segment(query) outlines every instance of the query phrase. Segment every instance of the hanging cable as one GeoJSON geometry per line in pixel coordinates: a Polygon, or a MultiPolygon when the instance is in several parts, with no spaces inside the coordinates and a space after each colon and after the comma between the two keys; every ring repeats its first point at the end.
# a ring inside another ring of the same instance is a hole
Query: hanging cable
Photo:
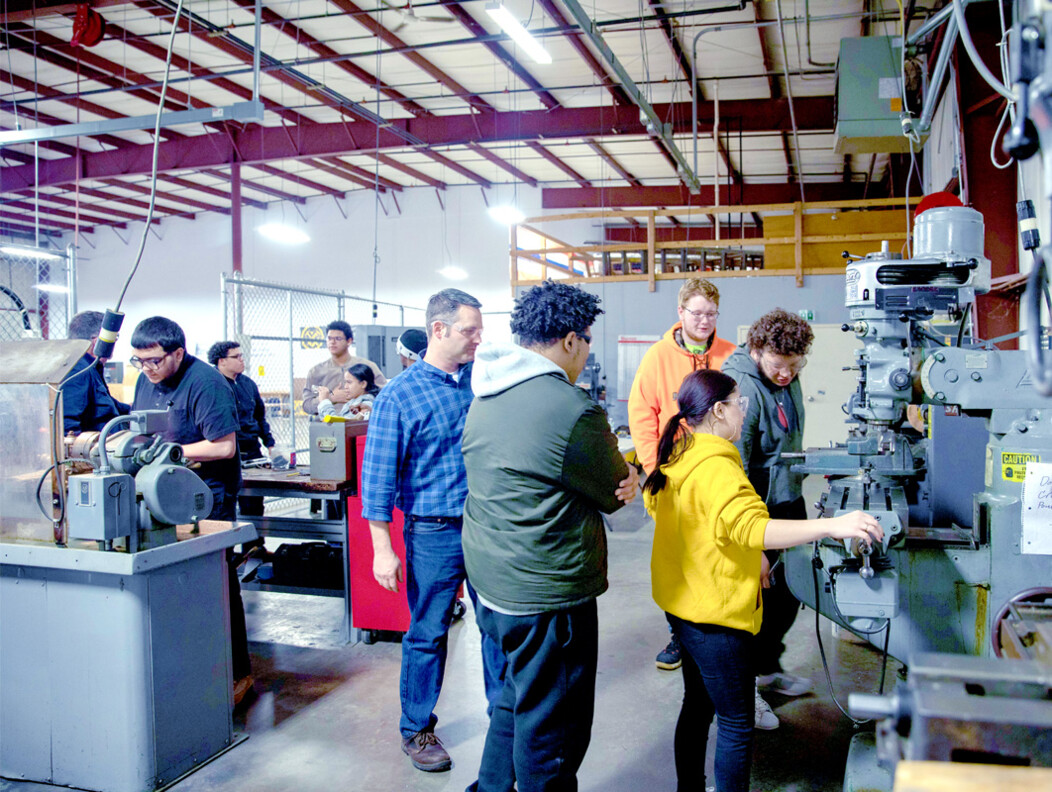
{"type": "Polygon", "coordinates": [[[989,86],[1010,102],[1016,102],[1016,96],[992,74],[980,56],[973,42],[966,22],[962,0],[952,0],[954,11],[954,16],[957,22],[960,37],[965,47],[967,53],[978,73],[989,86]]]}
{"type": "Polygon", "coordinates": [[[806,202],[804,191],[802,162],[801,161],[801,150],[795,113],[794,103],[788,70],[787,56],[788,48],[786,44],[785,30],[782,12],[782,0],[777,0],[776,7],[778,23],[783,49],[783,69],[791,121],[799,175],[797,181],[800,192],[800,200],[802,204],[806,202]]]}
{"type": "Polygon", "coordinates": [[[155,122],[152,157],[149,205],[139,246],[133,265],[125,281],[114,309],[115,313],[119,312],[128,288],[141,262],[153,217],[157,190],[157,176],[161,121],[167,92],[175,35],[178,30],[178,24],[182,11],[184,0],[178,0],[167,49],[164,74],[155,122]]]}

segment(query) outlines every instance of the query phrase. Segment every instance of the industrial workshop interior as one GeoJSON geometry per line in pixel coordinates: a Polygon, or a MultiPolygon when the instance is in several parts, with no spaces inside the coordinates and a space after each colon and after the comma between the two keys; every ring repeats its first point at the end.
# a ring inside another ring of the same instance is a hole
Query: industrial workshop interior
{"type": "Polygon", "coordinates": [[[1052,790],[1052,295],[1052,9],[1031,0],[2,0],[0,131],[0,792],[312,792],[407,789],[416,792],[1002,792],[1052,790]]]}

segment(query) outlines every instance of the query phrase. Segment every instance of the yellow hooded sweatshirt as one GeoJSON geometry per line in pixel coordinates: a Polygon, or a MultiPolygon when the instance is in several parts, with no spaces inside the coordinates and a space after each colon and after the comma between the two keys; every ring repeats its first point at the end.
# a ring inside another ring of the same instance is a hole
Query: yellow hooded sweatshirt
{"type": "Polygon", "coordinates": [[[745,475],[739,453],[731,441],[706,433],[695,433],[689,446],[680,458],[660,468],[669,479],[657,496],[645,495],[645,506],[656,522],[651,566],[653,599],[663,610],[689,622],[719,625],[756,634],[761,626],[760,572],[763,543],[769,512],[745,475]]]}

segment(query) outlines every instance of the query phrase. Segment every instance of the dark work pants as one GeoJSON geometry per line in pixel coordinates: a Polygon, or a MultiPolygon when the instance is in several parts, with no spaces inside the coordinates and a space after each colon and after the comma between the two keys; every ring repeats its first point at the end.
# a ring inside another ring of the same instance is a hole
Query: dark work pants
{"type": "Polygon", "coordinates": [[[667,613],[670,623],[682,646],[684,698],[676,728],[674,745],[678,792],[698,792],[705,789],[705,764],[709,729],[714,716],[718,722],[715,752],[715,786],[718,792],[749,792],[754,724],[755,667],[752,656],[754,637],[750,633],[721,626],[688,622],[667,613]]]}
{"type": "MultiPolygon", "coordinates": [[[[248,650],[246,619],[233,548],[227,548],[226,555],[228,574],[229,602],[229,622],[231,641],[233,680],[237,681],[251,673],[251,663],[248,650]]],[[[235,497],[213,488],[213,507],[209,519],[232,521],[236,521],[235,497]]]]}
{"type": "Polygon", "coordinates": [[[501,694],[492,712],[477,782],[468,788],[480,792],[573,792],[577,791],[577,773],[589,745],[594,708],[598,639],[597,610],[595,599],[573,608],[524,616],[500,614],[480,604],[475,614],[482,631],[496,641],[506,656],[506,666],[501,694]]]}
{"type": "MultiPolygon", "coordinates": [[[[755,639],[756,675],[767,675],[783,671],[780,660],[785,650],[784,638],[796,620],[801,605],[788,588],[784,573],[784,565],[776,570],[772,588],[762,589],[763,617],[761,628],[755,639]]],[[[805,501],[801,498],[792,502],[768,507],[771,519],[806,519],[805,501]]],[[[775,565],[781,551],[770,550],[765,553],[770,564],[775,565]]]]}

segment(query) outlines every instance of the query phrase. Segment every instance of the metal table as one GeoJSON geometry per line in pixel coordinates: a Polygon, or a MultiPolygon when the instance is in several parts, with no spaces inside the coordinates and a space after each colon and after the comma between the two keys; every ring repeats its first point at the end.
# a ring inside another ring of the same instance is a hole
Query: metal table
{"type": "Polygon", "coordinates": [[[243,483],[239,494],[243,496],[260,496],[272,498],[299,498],[323,501],[323,512],[316,518],[269,516],[256,517],[243,516],[238,519],[254,524],[260,536],[266,536],[338,543],[342,547],[343,591],[329,589],[300,587],[268,583],[250,578],[242,581],[242,589],[323,596],[343,596],[345,604],[343,618],[343,636],[348,642],[352,641],[350,576],[348,570],[348,519],[347,498],[358,493],[356,480],[336,481],[315,481],[309,477],[309,468],[297,468],[292,470],[250,469],[242,471],[243,483]]]}

